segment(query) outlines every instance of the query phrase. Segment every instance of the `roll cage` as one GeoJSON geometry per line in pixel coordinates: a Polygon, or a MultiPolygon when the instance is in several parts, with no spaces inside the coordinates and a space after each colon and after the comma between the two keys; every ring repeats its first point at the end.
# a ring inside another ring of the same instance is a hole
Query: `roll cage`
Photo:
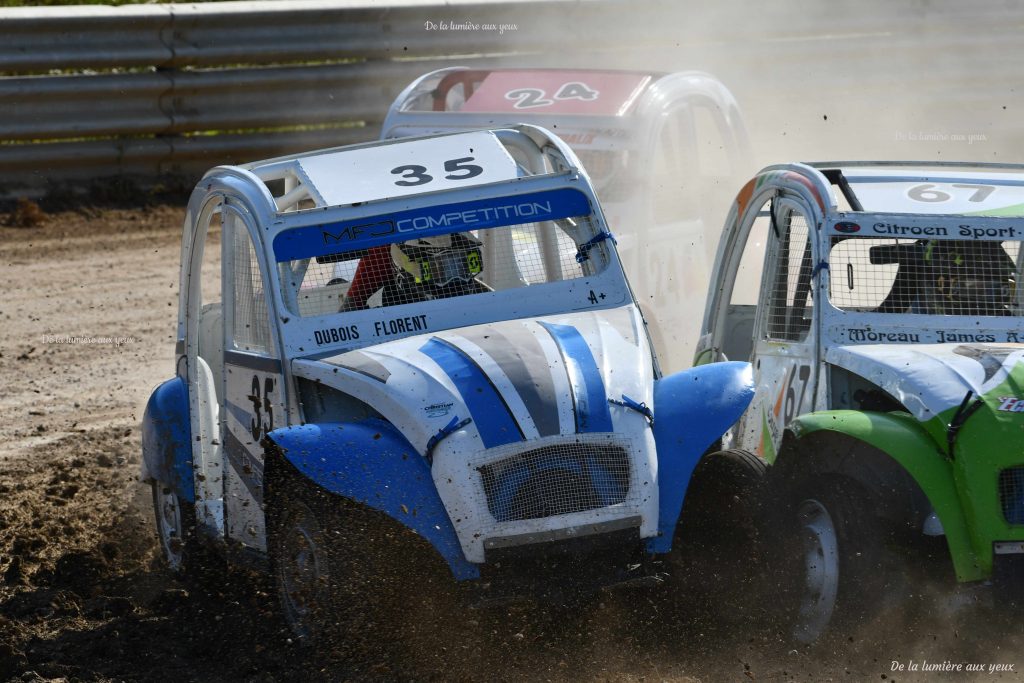
{"type": "MultiPolygon", "coordinates": [[[[393,140],[287,156],[237,167],[218,167],[207,173],[190,202],[190,215],[197,215],[212,195],[231,208],[230,216],[246,223],[258,253],[259,266],[272,298],[272,325],[277,326],[284,358],[326,351],[317,341],[317,332],[336,323],[329,315],[295,316],[296,302],[287,300],[289,287],[282,287],[282,279],[303,274],[284,270],[280,264],[295,257],[293,237],[325,242],[317,252],[298,255],[313,258],[345,251],[348,245],[364,249],[400,240],[374,235],[374,224],[404,216],[410,221],[445,220],[444,214],[491,216],[505,204],[525,201],[572,206],[551,219],[562,221],[585,215],[592,223],[594,235],[608,233],[601,211],[576,157],[563,142],[537,126],[523,125],[504,129],[393,140]],[[461,147],[444,157],[414,156],[436,176],[454,178],[439,190],[427,191],[400,183],[418,183],[420,166],[405,165],[401,174],[384,171],[381,183],[357,195],[351,186],[334,178],[330,168],[334,156],[368,151],[372,163],[416,146],[459,144],[466,141],[481,159],[490,143],[494,155],[505,154],[510,160],[493,179],[481,174],[487,182],[459,184],[471,165],[461,147]],[[457,162],[445,176],[443,164],[457,162]]],[[[592,290],[605,295],[595,306],[606,307],[625,304],[632,298],[613,249],[606,243],[599,248],[608,265],[573,289],[575,298],[590,296],[592,290]]],[[[437,302],[436,330],[491,321],[497,314],[492,300],[489,305],[463,306],[456,311],[437,302]]],[[[538,315],[560,312],[571,306],[584,307],[583,303],[527,289],[517,295],[519,307],[538,315]]],[[[332,351],[376,342],[365,337],[332,347],[332,351]]],[[[361,324],[356,319],[363,311],[353,314],[351,324],[361,324]]],[[[492,227],[481,223],[472,227],[492,227]]],[[[446,232],[443,226],[433,232],[446,232]]]]}

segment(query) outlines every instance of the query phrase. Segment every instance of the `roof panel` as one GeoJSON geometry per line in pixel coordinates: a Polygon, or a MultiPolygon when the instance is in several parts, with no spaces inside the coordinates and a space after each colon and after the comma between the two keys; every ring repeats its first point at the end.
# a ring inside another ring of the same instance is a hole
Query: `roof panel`
{"type": "Polygon", "coordinates": [[[870,212],[963,215],[1024,216],[1024,173],[1018,172],[937,170],[925,169],[884,169],[856,168],[843,170],[843,174],[865,210],[870,212]]]}
{"type": "Polygon", "coordinates": [[[496,71],[488,74],[461,108],[462,112],[559,114],[609,116],[625,116],[651,81],[651,76],[638,73],[578,71],[524,70],[520,71],[496,71]]]}
{"type": "Polygon", "coordinates": [[[501,143],[491,132],[480,131],[432,138],[417,139],[362,149],[346,150],[296,159],[303,180],[314,197],[327,206],[337,206],[448,189],[456,189],[517,178],[517,165],[501,143]]]}

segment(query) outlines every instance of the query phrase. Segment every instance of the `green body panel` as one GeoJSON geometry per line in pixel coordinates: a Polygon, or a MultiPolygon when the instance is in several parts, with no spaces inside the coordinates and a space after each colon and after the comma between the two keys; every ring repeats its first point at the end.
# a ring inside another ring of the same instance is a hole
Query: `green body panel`
{"type": "Polygon", "coordinates": [[[1015,217],[1024,216],[1024,203],[1010,206],[982,211],[965,213],[966,216],[984,216],[1007,217],[1015,217]]]}
{"type": "Polygon", "coordinates": [[[697,353],[694,359],[693,364],[694,367],[710,363],[714,361],[713,349],[705,349],[697,353]]]}
{"type": "Polygon", "coordinates": [[[960,488],[953,465],[921,423],[907,413],[880,413],[849,410],[835,410],[811,413],[795,418],[789,428],[797,438],[821,431],[835,432],[868,444],[892,457],[912,476],[929,500],[942,523],[958,580],[963,581],[982,580],[991,574],[991,546],[984,555],[979,555],[959,495],[960,488]]]}
{"type": "Polygon", "coordinates": [[[761,452],[767,464],[771,465],[775,463],[777,455],[771,435],[766,413],[762,412],[761,445],[761,452]]]}
{"type": "MultiPolygon", "coordinates": [[[[961,428],[956,441],[952,469],[967,526],[970,531],[975,552],[987,577],[991,574],[993,543],[999,541],[1024,541],[1024,525],[1010,525],[1004,517],[998,492],[998,484],[1001,471],[1009,467],[1024,466],[1024,412],[998,411],[1005,398],[1024,396],[1024,368],[1019,363],[1003,382],[983,396],[984,404],[961,428]]],[[[951,408],[925,424],[932,431],[938,428],[944,431],[957,410],[951,408]]]]}

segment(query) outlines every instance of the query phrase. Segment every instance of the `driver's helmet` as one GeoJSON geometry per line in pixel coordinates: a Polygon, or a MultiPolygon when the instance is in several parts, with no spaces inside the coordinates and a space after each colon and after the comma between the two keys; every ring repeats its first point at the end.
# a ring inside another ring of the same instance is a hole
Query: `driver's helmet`
{"type": "Polygon", "coordinates": [[[951,315],[1009,315],[1015,292],[1015,270],[1012,260],[1003,249],[1001,243],[994,241],[931,240],[927,243],[924,253],[924,272],[927,278],[925,292],[929,313],[951,315]]]}
{"type": "Polygon", "coordinates": [[[482,243],[468,232],[416,239],[391,245],[390,251],[395,270],[398,289],[413,298],[441,298],[471,293],[480,290],[476,279],[483,270],[482,243]]]}

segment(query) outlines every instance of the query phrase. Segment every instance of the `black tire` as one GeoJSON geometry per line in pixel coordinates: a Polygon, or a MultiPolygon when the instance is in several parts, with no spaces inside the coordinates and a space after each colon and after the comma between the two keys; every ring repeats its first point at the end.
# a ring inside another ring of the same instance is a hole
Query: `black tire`
{"type": "MultiPolygon", "coordinates": [[[[700,462],[694,472],[687,492],[668,563],[671,583],[679,594],[693,596],[700,595],[706,609],[717,613],[716,618],[748,618],[751,608],[757,606],[758,601],[752,598],[753,583],[762,564],[758,559],[761,554],[759,512],[765,465],[759,457],[742,450],[726,450],[709,454],[700,462]]],[[[691,611],[695,605],[682,605],[682,610],[691,611]]]]}
{"type": "Polygon", "coordinates": [[[380,512],[338,497],[316,486],[282,464],[268,509],[268,548],[282,615],[296,640],[316,650],[316,656],[333,663],[343,661],[357,670],[376,669],[402,659],[395,650],[412,646],[415,640],[442,620],[454,583],[424,541],[380,512]]]}
{"type": "Polygon", "coordinates": [[[802,480],[780,490],[779,505],[771,516],[772,528],[768,535],[768,547],[772,549],[769,565],[774,576],[780,578],[777,614],[781,619],[782,636],[787,641],[806,646],[827,642],[829,635],[844,636],[852,633],[878,613],[881,607],[897,608],[899,597],[890,588],[901,584],[904,564],[886,545],[891,537],[885,524],[874,515],[876,507],[868,491],[852,479],[827,475],[802,480]]]}
{"type": "Polygon", "coordinates": [[[695,545],[707,553],[725,545],[754,542],[758,533],[756,521],[766,467],[765,463],[755,455],[744,450],[730,449],[707,454],[694,470],[684,502],[675,540],[685,545],[695,545]]]}
{"type": "Polygon", "coordinates": [[[268,539],[274,578],[282,615],[295,637],[304,645],[341,649],[345,641],[345,632],[359,632],[370,611],[360,602],[371,597],[370,587],[363,583],[373,572],[373,566],[365,566],[365,553],[355,554],[361,547],[351,530],[358,527],[357,519],[343,514],[342,505],[328,494],[294,478],[288,478],[275,495],[273,508],[268,511],[268,539]],[[354,552],[346,552],[347,545],[354,552]]]}
{"type": "Polygon", "coordinates": [[[152,482],[151,486],[156,524],[157,539],[165,564],[176,578],[194,588],[220,588],[223,584],[227,567],[224,558],[200,541],[194,504],[181,500],[170,487],[160,482],[152,482]]]}
{"type": "Polygon", "coordinates": [[[193,505],[181,500],[170,487],[160,482],[155,481],[151,483],[157,540],[165,562],[172,573],[181,577],[194,570],[197,559],[196,519],[193,505]]]}

